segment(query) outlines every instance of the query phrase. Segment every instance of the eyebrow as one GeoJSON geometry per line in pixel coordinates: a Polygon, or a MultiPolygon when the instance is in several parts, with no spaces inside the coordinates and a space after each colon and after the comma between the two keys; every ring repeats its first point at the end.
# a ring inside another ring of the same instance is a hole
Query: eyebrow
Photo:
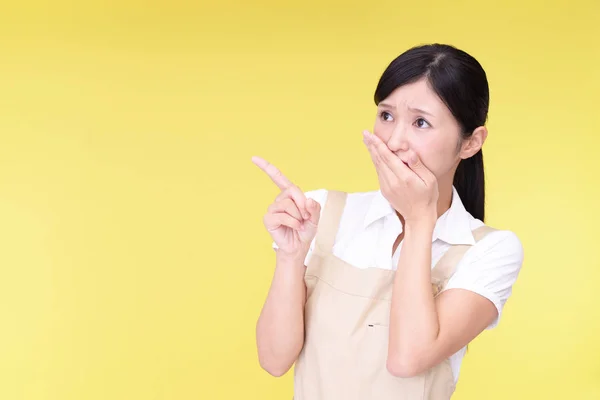
{"type": "Polygon", "coordinates": [[[382,102],[381,101],[378,105],[379,107],[389,109],[395,109],[395,107],[389,104],[382,102]]]}
{"type": "MultiPolygon", "coordinates": [[[[409,110],[416,113],[419,113],[427,115],[431,117],[436,117],[431,113],[429,112],[418,108],[408,107],[409,110]]],[[[395,107],[387,103],[383,102],[381,102],[380,104],[379,102],[379,107],[387,109],[395,109],[395,107]]]]}

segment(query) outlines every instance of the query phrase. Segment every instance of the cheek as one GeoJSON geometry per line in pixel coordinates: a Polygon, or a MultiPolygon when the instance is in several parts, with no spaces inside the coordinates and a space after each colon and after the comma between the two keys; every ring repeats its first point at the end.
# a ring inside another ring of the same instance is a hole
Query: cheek
{"type": "Polygon", "coordinates": [[[373,133],[380,139],[385,143],[387,143],[390,137],[393,130],[393,128],[389,125],[384,124],[378,119],[377,119],[374,126],[373,133]]]}
{"type": "Polygon", "coordinates": [[[450,146],[434,141],[427,143],[415,143],[412,147],[414,151],[416,151],[425,166],[438,178],[448,173],[453,167],[455,152],[455,147],[450,146]]]}

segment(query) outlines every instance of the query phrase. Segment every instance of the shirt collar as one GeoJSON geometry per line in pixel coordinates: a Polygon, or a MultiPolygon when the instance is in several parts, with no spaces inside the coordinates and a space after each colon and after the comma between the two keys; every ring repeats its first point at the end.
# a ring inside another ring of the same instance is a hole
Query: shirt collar
{"type": "Polygon", "coordinates": [[[465,208],[455,187],[453,186],[452,202],[450,208],[437,220],[432,240],[439,239],[451,245],[474,245],[475,243],[471,228],[471,223],[472,217],[465,208]]]}
{"type": "MultiPolygon", "coordinates": [[[[474,245],[475,241],[470,226],[470,222],[472,217],[465,208],[455,187],[453,187],[453,192],[451,206],[443,215],[438,218],[433,234],[432,241],[439,239],[451,245],[474,245]]],[[[395,215],[395,211],[388,201],[387,201],[379,189],[375,195],[370,205],[365,217],[364,224],[365,228],[374,222],[387,216],[395,215]]]]}
{"type": "Polygon", "coordinates": [[[364,222],[364,228],[368,227],[371,224],[376,221],[389,215],[394,215],[395,211],[393,208],[381,192],[379,189],[375,194],[367,211],[364,222]]]}

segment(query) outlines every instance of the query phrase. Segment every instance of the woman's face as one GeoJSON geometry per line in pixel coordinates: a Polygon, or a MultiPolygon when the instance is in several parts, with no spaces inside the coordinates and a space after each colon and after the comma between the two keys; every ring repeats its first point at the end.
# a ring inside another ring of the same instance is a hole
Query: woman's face
{"type": "Polygon", "coordinates": [[[379,104],[374,128],[374,132],[402,161],[407,162],[410,151],[416,152],[425,166],[435,175],[438,180],[452,180],[454,172],[461,158],[461,145],[463,141],[460,134],[460,126],[450,111],[437,95],[430,88],[426,80],[422,79],[416,82],[399,87],[379,104]]]}

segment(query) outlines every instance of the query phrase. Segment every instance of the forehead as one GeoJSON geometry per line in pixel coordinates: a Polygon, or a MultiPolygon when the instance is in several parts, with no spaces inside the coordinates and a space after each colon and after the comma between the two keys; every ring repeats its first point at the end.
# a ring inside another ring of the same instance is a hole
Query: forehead
{"type": "Polygon", "coordinates": [[[449,111],[444,103],[432,89],[425,79],[421,79],[415,82],[401,86],[395,89],[383,102],[394,105],[397,108],[416,108],[425,110],[434,114],[444,115],[449,113],[449,111]]]}

